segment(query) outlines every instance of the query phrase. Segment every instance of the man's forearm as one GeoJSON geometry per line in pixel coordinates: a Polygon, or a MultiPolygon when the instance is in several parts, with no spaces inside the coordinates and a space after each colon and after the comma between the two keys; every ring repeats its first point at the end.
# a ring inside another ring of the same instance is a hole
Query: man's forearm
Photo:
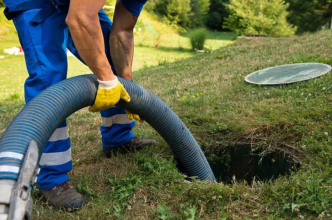
{"type": "Polygon", "coordinates": [[[112,34],[114,33],[111,33],[110,38],[110,48],[112,60],[116,71],[118,76],[128,79],[132,79],[132,64],[134,49],[133,33],[132,30],[128,30],[130,31],[122,31],[118,33],[112,34]]]}
{"type": "MultiPolygon", "coordinates": [[[[95,7],[97,5],[93,5],[87,10],[89,3],[83,4],[84,0],[83,1],[77,1],[73,0],[71,3],[69,12],[66,20],[71,34],[76,47],[79,53],[82,58],[99,80],[105,81],[109,81],[115,79],[115,77],[111,69],[111,67],[105,54],[105,49],[103,36],[98,16],[98,12],[99,8],[91,9],[91,7],[95,7]]],[[[102,3],[100,7],[102,7],[102,3]]]]}
{"type": "Polygon", "coordinates": [[[132,64],[134,49],[134,42],[133,29],[137,21],[137,17],[130,13],[124,6],[120,0],[117,0],[116,7],[115,6],[114,16],[113,20],[114,20],[113,26],[110,35],[110,41],[109,39],[111,55],[113,64],[118,75],[124,78],[128,79],[132,79],[132,64]]]}

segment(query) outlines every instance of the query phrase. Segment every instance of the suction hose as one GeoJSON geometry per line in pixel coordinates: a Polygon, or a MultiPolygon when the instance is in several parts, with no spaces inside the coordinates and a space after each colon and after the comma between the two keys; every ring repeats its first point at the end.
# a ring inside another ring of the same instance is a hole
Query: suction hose
{"type": "MultiPolygon", "coordinates": [[[[17,181],[19,177],[22,164],[29,145],[34,141],[38,148],[38,157],[39,159],[48,140],[59,125],[69,116],[78,110],[93,104],[98,86],[95,76],[91,75],[84,75],[65,80],[45,90],[26,105],[10,124],[0,139],[0,184],[12,181],[17,181]]],[[[181,164],[187,175],[196,177],[201,180],[206,180],[215,181],[214,175],[200,147],[188,129],[175,113],[160,99],[150,91],[131,81],[119,77],[120,82],[124,85],[131,98],[131,103],[121,101],[116,105],[126,109],[139,115],[159,133],[169,145],[181,164]]],[[[2,189],[0,186],[0,196],[2,189]]],[[[0,199],[0,204],[4,202],[0,199]]],[[[0,211],[0,220],[1,218],[1,209],[0,211]]]]}

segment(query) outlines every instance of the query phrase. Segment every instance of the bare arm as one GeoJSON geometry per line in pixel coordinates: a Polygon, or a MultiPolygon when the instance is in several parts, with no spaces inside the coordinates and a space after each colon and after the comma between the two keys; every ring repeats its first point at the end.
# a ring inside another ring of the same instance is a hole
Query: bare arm
{"type": "Polygon", "coordinates": [[[80,55],[85,62],[91,70],[96,76],[99,80],[106,81],[114,80],[115,78],[110,65],[107,58],[105,54],[105,49],[103,36],[99,20],[98,13],[103,6],[107,0],[71,0],[68,14],[66,20],[68,26],[74,42],[77,49],[80,55]]]}
{"type": "Polygon", "coordinates": [[[112,60],[116,71],[118,76],[128,79],[132,79],[132,64],[134,49],[134,42],[133,29],[137,21],[137,16],[132,15],[122,4],[120,0],[117,1],[114,14],[113,25],[111,32],[109,41],[110,43],[110,48],[112,60]]]}

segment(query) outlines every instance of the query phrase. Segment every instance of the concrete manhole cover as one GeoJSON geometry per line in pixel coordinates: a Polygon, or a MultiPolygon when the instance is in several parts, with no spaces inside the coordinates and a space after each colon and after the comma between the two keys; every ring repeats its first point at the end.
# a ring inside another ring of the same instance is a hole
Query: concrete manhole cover
{"type": "Polygon", "coordinates": [[[331,66],[326,64],[318,63],[300,63],[298,64],[292,64],[273,67],[257,71],[245,77],[245,81],[249,83],[263,85],[271,85],[286,84],[303,81],[319,77],[326,74],[332,70],[331,66]]]}

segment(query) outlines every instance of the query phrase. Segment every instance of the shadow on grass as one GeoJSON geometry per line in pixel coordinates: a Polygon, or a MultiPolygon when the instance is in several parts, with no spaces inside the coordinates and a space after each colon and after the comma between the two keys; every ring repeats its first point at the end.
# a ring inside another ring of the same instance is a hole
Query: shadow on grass
{"type": "MultiPolygon", "coordinates": [[[[236,36],[237,35],[233,32],[220,32],[208,30],[206,32],[206,40],[235,40],[236,36]]],[[[191,31],[189,31],[185,33],[178,33],[183,37],[190,38],[191,31]]]]}
{"type": "Polygon", "coordinates": [[[157,51],[166,52],[194,52],[194,51],[188,48],[176,47],[154,47],[146,45],[138,45],[138,47],[142,48],[153,49],[157,51]]]}

